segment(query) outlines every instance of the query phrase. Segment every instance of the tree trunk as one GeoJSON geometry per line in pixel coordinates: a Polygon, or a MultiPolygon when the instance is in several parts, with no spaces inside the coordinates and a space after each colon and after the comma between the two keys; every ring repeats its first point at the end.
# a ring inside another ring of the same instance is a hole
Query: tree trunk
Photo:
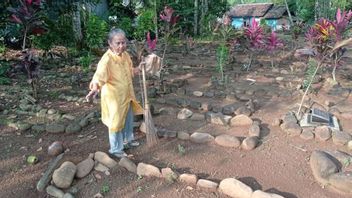
{"type": "Polygon", "coordinates": [[[290,22],[290,26],[293,25],[293,21],[290,10],[289,9],[289,8],[287,0],[285,0],[285,4],[286,8],[289,18],[290,22]]]}
{"type": "Polygon", "coordinates": [[[76,43],[81,43],[83,35],[82,34],[81,24],[80,7],[80,2],[75,2],[73,5],[74,9],[72,14],[72,18],[73,30],[74,36],[76,43]]]}
{"type": "Polygon", "coordinates": [[[198,35],[198,0],[194,0],[194,35],[198,35]]]}
{"type": "Polygon", "coordinates": [[[320,11],[319,4],[320,6],[319,1],[320,0],[316,0],[315,3],[315,9],[314,7],[315,15],[315,21],[319,20],[317,19],[321,17],[319,15],[320,11]]]}

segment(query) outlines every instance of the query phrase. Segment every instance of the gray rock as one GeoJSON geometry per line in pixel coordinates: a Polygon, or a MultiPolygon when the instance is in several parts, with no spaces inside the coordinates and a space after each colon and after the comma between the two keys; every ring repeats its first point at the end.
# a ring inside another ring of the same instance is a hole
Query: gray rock
{"type": "Polygon", "coordinates": [[[49,185],[46,189],[47,194],[48,194],[56,198],[63,198],[64,196],[64,192],[61,190],[55,187],[56,186],[49,185]]]}
{"type": "Polygon", "coordinates": [[[211,98],[215,96],[215,92],[213,91],[208,91],[204,93],[204,96],[207,97],[211,98]]]}
{"type": "Polygon", "coordinates": [[[234,178],[226,178],[220,182],[219,189],[220,192],[224,193],[224,194],[234,198],[251,198],[253,191],[250,187],[238,180],[234,178]]]}
{"type": "Polygon", "coordinates": [[[62,118],[67,119],[72,121],[76,119],[76,117],[72,115],[68,114],[64,114],[62,117],[62,118]]]}
{"type": "Polygon", "coordinates": [[[16,123],[16,126],[17,130],[21,131],[25,131],[31,128],[33,126],[31,124],[23,122],[20,122],[16,123]]]}
{"type": "Polygon", "coordinates": [[[57,111],[54,109],[49,109],[47,112],[48,115],[52,115],[56,113],[57,111]]]}
{"type": "Polygon", "coordinates": [[[260,137],[260,126],[258,124],[254,124],[254,123],[250,126],[249,131],[249,136],[253,136],[260,137]]]}
{"type": "Polygon", "coordinates": [[[185,108],[183,109],[178,113],[177,118],[177,119],[181,119],[182,120],[190,118],[193,114],[193,112],[188,109],[185,108]]]}
{"type": "Polygon", "coordinates": [[[96,113],[94,112],[89,112],[91,113],[87,114],[85,118],[87,119],[94,118],[96,113]]]}
{"type": "Polygon", "coordinates": [[[136,174],[137,172],[137,168],[136,164],[129,159],[124,157],[120,159],[119,164],[122,167],[126,168],[128,171],[136,174]]]}
{"type": "Polygon", "coordinates": [[[96,163],[94,167],[94,170],[101,172],[104,172],[102,173],[109,171],[109,168],[101,163],[96,163]]]}
{"type": "Polygon", "coordinates": [[[137,175],[142,176],[153,177],[157,177],[161,178],[162,176],[160,171],[159,168],[156,167],[152,165],[143,163],[139,163],[137,167],[137,175]]]}
{"type": "Polygon", "coordinates": [[[201,104],[201,110],[206,111],[211,111],[212,109],[212,105],[206,102],[205,102],[201,104]]]}
{"type": "Polygon", "coordinates": [[[276,79],[274,80],[279,81],[283,81],[285,79],[282,77],[276,77],[276,79]]]}
{"type": "Polygon", "coordinates": [[[252,119],[245,115],[241,114],[242,115],[238,115],[234,117],[230,120],[230,125],[233,126],[248,126],[252,124],[253,123],[252,119]]]}
{"type": "Polygon", "coordinates": [[[239,108],[239,102],[238,104],[234,103],[235,104],[230,104],[225,106],[222,108],[222,112],[224,115],[228,115],[232,116],[235,115],[235,111],[239,108]]]}
{"type": "Polygon", "coordinates": [[[298,121],[296,117],[293,113],[288,113],[284,115],[283,119],[282,119],[284,123],[291,123],[289,122],[297,123],[298,121]]]}
{"type": "Polygon", "coordinates": [[[190,138],[190,137],[189,133],[180,131],[181,132],[177,132],[177,138],[183,140],[189,140],[190,138]]]}
{"type": "Polygon", "coordinates": [[[76,165],[69,161],[65,161],[60,167],[54,171],[53,176],[53,181],[56,186],[60,188],[66,188],[70,187],[71,184],[76,173],[77,168],[76,165]]]}
{"type": "Polygon", "coordinates": [[[44,132],[46,129],[45,125],[41,125],[38,124],[34,125],[31,127],[31,130],[36,132],[39,133],[44,132]]]}
{"type": "Polygon", "coordinates": [[[312,170],[314,176],[316,180],[324,185],[328,183],[328,177],[333,174],[338,172],[338,167],[332,159],[332,157],[326,153],[322,151],[313,151],[313,152],[310,157],[310,166],[312,170]]]}
{"type": "Polygon", "coordinates": [[[330,176],[328,180],[331,185],[338,190],[342,191],[346,193],[352,193],[352,172],[338,172],[340,173],[333,174],[330,176]]]}
{"type": "Polygon", "coordinates": [[[57,124],[53,123],[55,124],[50,124],[46,125],[46,131],[49,133],[63,133],[65,130],[65,125],[61,124],[57,124]]]}
{"type": "Polygon", "coordinates": [[[221,135],[220,135],[215,138],[215,141],[218,145],[226,147],[238,148],[241,144],[241,141],[237,137],[225,134],[221,135]]]}
{"type": "Polygon", "coordinates": [[[197,187],[198,187],[204,190],[211,192],[216,192],[218,185],[218,183],[208,180],[203,179],[199,179],[197,183],[197,187]]]}
{"type": "Polygon", "coordinates": [[[258,143],[258,137],[254,136],[250,137],[248,137],[243,140],[242,145],[241,144],[242,149],[247,150],[253,150],[255,147],[256,149],[256,147],[258,143]]]}
{"type": "Polygon", "coordinates": [[[301,134],[300,133],[300,138],[304,140],[310,140],[314,139],[314,133],[312,131],[314,130],[310,128],[304,128],[301,134]]]}
{"type": "Polygon", "coordinates": [[[198,179],[196,175],[192,174],[181,174],[179,177],[179,179],[180,181],[189,185],[195,186],[197,182],[198,179]]]}
{"type": "Polygon", "coordinates": [[[314,131],[316,139],[320,141],[326,141],[330,139],[331,137],[331,133],[330,129],[326,126],[319,126],[317,127],[316,127],[314,131]]]}
{"type": "Polygon", "coordinates": [[[207,133],[196,132],[194,133],[190,136],[190,140],[193,142],[198,143],[206,143],[210,142],[214,140],[214,137],[207,133]]]}
{"type": "Polygon", "coordinates": [[[74,122],[70,124],[66,127],[65,132],[69,134],[73,133],[77,133],[81,131],[81,127],[78,123],[74,122]]]}
{"type": "Polygon", "coordinates": [[[332,135],[332,139],[334,144],[342,146],[347,144],[348,142],[352,140],[351,135],[349,133],[342,131],[333,131],[332,135]]]}
{"type": "Polygon", "coordinates": [[[203,92],[199,91],[195,91],[194,90],[193,95],[199,97],[203,96],[203,92]]]}
{"type": "Polygon", "coordinates": [[[235,112],[235,115],[239,115],[243,114],[241,115],[251,116],[252,114],[252,113],[251,109],[250,109],[245,106],[243,106],[239,107],[235,112]]]}
{"type": "Polygon", "coordinates": [[[108,168],[112,168],[116,166],[117,165],[119,164],[114,160],[108,156],[109,155],[105,153],[100,151],[96,151],[98,152],[95,152],[94,156],[94,160],[99,162],[108,167],[108,168]]]}
{"type": "Polygon", "coordinates": [[[25,104],[21,104],[20,103],[19,108],[24,111],[28,111],[31,110],[32,106],[33,105],[25,104]]]}
{"type": "Polygon", "coordinates": [[[190,119],[190,120],[195,121],[204,121],[205,119],[205,118],[204,114],[198,113],[193,113],[193,114],[190,119]]]}
{"type": "Polygon", "coordinates": [[[233,117],[224,115],[223,114],[219,112],[220,113],[207,112],[205,115],[207,121],[213,124],[220,125],[228,126],[227,125],[229,124],[230,120],[233,117]]]}
{"type": "Polygon", "coordinates": [[[284,123],[280,125],[281,129],[287,133],[288,135],[293,137],[295,136],[299,136],[301,134],[302,130],[302,128],[295,122],[284,122],[284,123]]]}
{"type": "Polygon", "coordinates": [[[88,175],[93,168],[94,166],[94,160],[90,158],[88,158],[84,160],[77,164],[77,168],[76,177],[78,178],[82,178],[88,175]]]}
{"type": "Polygon", "coordinates": [[[271,193],[264,192],[260,190],[255,190],[257,191],[254,191],[251,197],[252,198],[284,198],[283,196],[271,193]]]}
{"type": "Polygon", "coordinates": [[[188,107],[190,105],[191,101],[189,99],[181,98],[176,98],[176,102],[178,106],[184,107],[188,107]]]}
{"type": "Polygon", "coordinates": [[[236,97],[241,101],[247,101],[251,100],[251,96],[244,94],[236,94],[236,97]]]}
{"type": "Polygon", "coordinates": [[[89,123],[88,119],[86,118],[84,118],[80,120],[79,124],[82,128],[87,126],[89,123]]]}
{"type": "Polygon", "coordinates": [[[74,198],[74,196],[73,195],[69,193],[65,193],[63,197],[64,198],[74,198]]]}

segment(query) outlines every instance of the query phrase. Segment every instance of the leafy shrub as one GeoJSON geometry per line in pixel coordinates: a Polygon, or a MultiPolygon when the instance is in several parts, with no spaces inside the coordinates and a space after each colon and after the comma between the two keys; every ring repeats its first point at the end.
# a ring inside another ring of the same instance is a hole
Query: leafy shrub
{"type": "Polygon", "coordinates": [[[10,80],[7,75],[10,69],[9,63],[8,65],[6,62],[1,61],[0,64],[0,85],[5,85],[10,84],[11,81],[10,80]]]}
{"type": "Polygon", "coordinates": [[[89,67],[93,59],[92,55],[89,53],[86,55],[81,57],[80,60],[80,65],[82,66],[83,70],[83,71],[87,72],[89,69],[89,67]]]}
{"type": "Polygon", "coordinates": [[[118,19],[118,28],[122,29],[123,30],[124,30],[127,35],[127,37],[129,37],[133,35],[133,28],[132,24],[133,22],[131,18],[127,17],[122,17],[122,19],[121,17],[119,21],[118,19]]]}
{"type": "Polygon", "coordinates": [[[85,41],[88,48],[90,50],[94,48],[97,48],[102,47],[106,39],[106,37],[108,30],[108,26],[106,22],[97,16],[93,14],[89,14],[87,22],[85,32],[86,41],[85,41]]]}
{"type": "Polygon", "coordinates": [[[147,10],[143,10],[139,16],[137,18],[137,25],[134,33],[134,37],[139,40],[143,40],[148,31],[151,31],[155,29],[154,19],[155,15],[154,11],[151,9],[145,9],[147,10]]]}

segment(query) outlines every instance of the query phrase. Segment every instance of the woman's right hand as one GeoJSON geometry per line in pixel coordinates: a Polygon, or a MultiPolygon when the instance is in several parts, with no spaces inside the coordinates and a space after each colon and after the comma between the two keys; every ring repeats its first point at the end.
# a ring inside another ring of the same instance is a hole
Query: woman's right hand
{"type": "Polygon", "coordinates": [[[91,102],[92,100],[96,98],[96,97],[99,92],[99,87],[98,83],[92,82],[91,82],[89,86],[90,90],[90,91],[86,97],[87,102],[91,102]]]}

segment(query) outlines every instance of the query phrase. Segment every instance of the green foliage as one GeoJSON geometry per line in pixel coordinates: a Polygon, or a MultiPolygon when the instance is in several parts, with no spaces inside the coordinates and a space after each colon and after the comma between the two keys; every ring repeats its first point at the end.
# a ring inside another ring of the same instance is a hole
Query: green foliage
{"type": "Polygon", "coordinates": [[[178,153],[181,155],[185,155],[185,153],[186,151],[184,146],[180,144],[179,143],[177,149],[178,147],[178,153]]]}
{"type": "Polygon", "coordinates": [[[131,18],[135,16],[134,10],[134,8],[135,10],[133,1],[126,7],[122,5],[122,0],[109,0],[109,15],[111,16],[115,16],[119,19],[124,18],[124,17],[131,18]]]}
{"type": "Polygon", "coordinates": [[[4,41],[4,37],[0,35],[0,54],[4,53],[6,49],[4,41]]]}
{"type": "Polygon", "coordinates": [[[110,188],[108,184],[106,183],[104,183],[101,188],[101,190],[100,190],[102,194],[107,194],[110,190],[110,188]]]}
{"type": "Polygon", "coordinates": [[[86,25],[85,34],[85,41],[87,46],[90,50],[96,48],[102,47],[104,42],[106,41],[106,37],[108,30],[108,26],[106,22],[97,16],[93,14],[89,14],[88,17],[86,25]]]}
{"type": "Polygon", "coordinates": [[[260,22],[260,26],[262,27],[264,34],[270,34],[272,31],[271,27],[267,24],[266,19],[261,19],[260,22]]]}
{"type": "Polygon", "coordinates": [[[8,63],[1,61],[0,64],[0,85],[7,85],[11,83],[10,79],[8,78],[7,74],[10,68],[10,65],[8,63]]]}
{"type": "Polygon", "coordinates": [[[136,193],[140,193],[143,192],[143,187],[142,186],[138,186],[136,191],[138,192],[136,193]]]}
{"type": "Polygon", "coordinates": [[[318,64],[316,60],[312,58],[310,58],[308,63],[308,67],[305,73],[305,78],[303,82],[303,85],[302,86],[304,90],[306,90],[311,82],[314,81],[315,75],[314,76],[315,72],[316,68],[317,68],[318,64]]]}
{"type": "Polygon", "coordinates": [[[82,66],[84,72],[88,72],[89,71],[89,67],[92,62],[93,58],[91,54],[89,53],[86,55],[81,57],[79,63],[80,61],[80,65],[82,66]]]}
{"type": "Polygon", "coordinates": [[[137,18],[137,24],[136,29],[134,33],[134,37],[139,40],[144,40],[146,34],[149,30],[153,31],[155,29],[155,25],[153,21],[155,16],[155,14],[153,10],[151,9],[144,9],[137,18]]]}
{"type": "Polygon", "coordinates": [[[118,22],[117,27],[123,30],[124,30],[128,37],[133,35],[133,28],[132,24],[133,22],[131,18],[127,17],[122,17],[118,22]]]}
{"type": "Polygon", "coordinates": [[[297,0],[296,3],[297,8],[296,13],[297,16],[304,21],[310,21],[314,20],[314,16],[315,12],[314,13],[315,7],[315,0],[297,0]]]}
{"type": "Polygon", "coordinates": [[[221,77],[221,81],[224,82],[225,78],[224,77],[224,71],[225,65],[228,59],[229,53],[229,48],[224,44],[220,44],[218,48],[217,47],[216,56],[217,60],[216,71],[220,73],[221,77]]]}

